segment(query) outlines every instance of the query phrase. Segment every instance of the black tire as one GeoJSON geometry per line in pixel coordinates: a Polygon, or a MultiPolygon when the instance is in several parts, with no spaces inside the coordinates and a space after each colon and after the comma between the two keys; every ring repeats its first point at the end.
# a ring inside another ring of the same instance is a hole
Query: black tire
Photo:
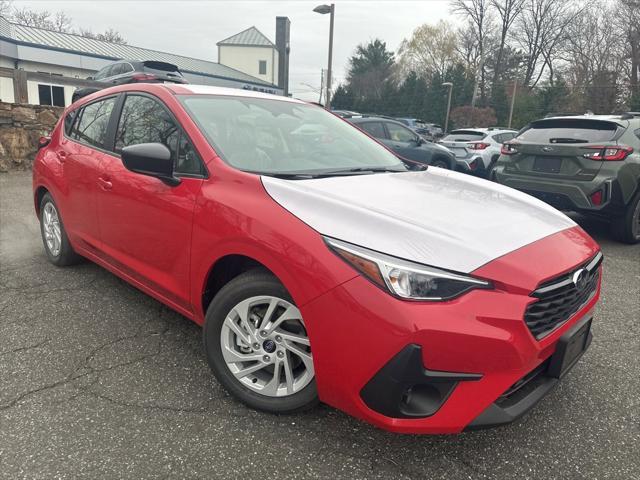
{"type": "Polygon", "coordinates": [[[499,157],[499,155],[494,155],[491,159],[489,166],[484,170],[484,178],[491,180],[493,170],[496,164],[499,157]]]}
{"type": "Polygon", "coordinates": [[[204,345],[209,365],[213,373],[227,391],[249,407],[265,412],[279,414],[288,414],[302,411],[315,407],[319,402],[315,378],[303,389],[291,395],[283,397],[267,397],[251,390],[242,384],[230,371],[222,355],[221,338],[221,330],[225,319],[231,310],[242,301],[255,296],[267,295],[277,297],[293,304],[293,301],[287,291],[277,278],[262,269],[254,269],[238,276],[225,285],[215,296],[207,310],[203,332],[204,345]]]}
{"type": "Polygon", "coordinates": [[[429,165],[435,167],[446,169],[452,169],[451,165],[446,160],[442,158],[436,157],[437,158],[433,159],[429,165]]]}
{"type": "Polygon", "coordinates": [[[625,243],[632,244],[640,243],[640,188],[624,211],[626,212],[620,217],[614,218],[612,222],[612,235],[618,240],[625,243]]]}
{"type": "Polygon", "coordinates": [[[53,264],[61,267],[76,264],[82,261],[82,257],[77,254],[72,248],[65,230],[61,215],[56,204],[50,194],[46,193],[43,197],[40,203],[39,214],[41,235],[43,242],[45,252],[49,261],[53,264]],[[61,239],[59,251],[55,253],[50,249],[45,236],[44,216],[48,203],[54,208],[58,218],[61,239]]]}

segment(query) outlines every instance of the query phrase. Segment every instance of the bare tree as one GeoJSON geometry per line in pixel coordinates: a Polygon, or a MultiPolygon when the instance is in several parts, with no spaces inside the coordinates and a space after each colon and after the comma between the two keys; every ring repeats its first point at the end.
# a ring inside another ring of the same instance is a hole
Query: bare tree
{"type": "Polygon", "coordinates": [[[623,65],[628,66],[629,90],[630,95],[629,104],[631,108],[640,110],[640,85],[639,81],[640,73],[640,0],[619,0],[616,18],[623,18],[627,20],[623,23],[626,43],[624,56],[628,61],[623,65]]]}
{"type": "Polygon", "coordinates": [[[492,35],[492,20],[489,9],[492,0],[452,0],[452,12],[465,16],[473,27],[473,33],[477,42],[480,60],[479,61],[476,86],[472,101],[472,106],[474,106],[477,98],[477,90],[479,85],[481,99],[486,99],[486,84],[485,80],[486,74],[486,70],[484,64],[488,38],[492,35]]]}
{"type": "Polygon", "coordinates": [[[78,34],[84,37],[114,43],[125,44],[127,43],[120,33],[113,29],[109,29],[102,33],[95,33],[90,30],[81,29],[78,34]]]}
{"type": "Polygon", "coordinates": [[[505,48],[507,45],[507,41],[510,30],[515,21],[522,12],[525,0],[491,0],[491,3],[497,12],[499,20],[499,33],[498,46],[492,84],[495,85],[503,71],[502,64],[505,48]]]}
{"type": "Polygon", "coordinates": [[[13,1],[11,0],[0,0],[0,16],[6,17],[10,16],[11,12],[13,8],[13,1]]]}
{"type": "Polygon", "coordinates": [[[114,43],[126,44],[126,41],[120,33],[113,29],[109,29],[102,33],[95,33],[88,29],[81,29],[77,32],[73,27],[73,23],[71,18],[63,11],[58,11],[53,13],[47,10],[37,11],[25,7],[21,8],[14,7],[12,0],[0,0],[0,13],[13,22],[28,26],[64,33],[74,33],[89,38],[106,41],[114,43]]]}
{"type": "Polygon", "coordinates": [[[525,55],[525,65],[523,82],[525,86],[534,86],[540,81],[546,67],[553,70],[553,60],[556,50],[566,38],[567,28],[580,11],[573,3],[562,0],[525,0],[522,13],[519,17],[516,28],[512,33],[514,39],[525,55]]]}
{"type": "Polygon", "coordinates": [[[565,74],[575,89],[579,90],[582,103],[581,108],[606,113],[615,111],[619,106],[620,74],[627,59],[624,58],[625,39],[622,26],[611,26],[607,19],[615,16],[615,8],[606,2],[601,0],[592,2],[576,16],[568,27],[563,49],[557,56],[565,61],[565,74]]]}

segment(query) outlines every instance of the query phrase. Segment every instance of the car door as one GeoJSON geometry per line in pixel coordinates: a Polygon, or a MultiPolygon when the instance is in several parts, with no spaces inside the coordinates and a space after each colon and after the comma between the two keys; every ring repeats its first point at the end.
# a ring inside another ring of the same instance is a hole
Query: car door
{"type": "Polygon", "coordinates": [[[110,118],[116,103],[116,95],[92,102],[72,113],[74,116],[65,131],[56,154],[63,165],[66,183],[69,187],[66,193],[65,209],[63,213],[68,234],[83,247],[92,250],[98,247],[100,236],[97,215],[97,195],[99,178],[105,155],[105,146],[110,118]]]}
{"type": "Polygon", "coordinates": [[[189,282],[189,266],[193,211],[206,171],[191,142],[166,106],[154,97],[140,93],[129,93],[121,97],[118,117],[114,119],[114,154],[105,162],[101,179],[104,185],[98,196],[98,206],[101,236],[105,260],[134,280],[144,285],[178,307],[190,311],[189,282]],[[170,149],[174,162],[176,176],[182,180],[177,186],[172,186],[156,178],[128,171],[118,156],[123,147],[142,143],[162,143],[170,149]]]}
{"type": "Polygon", "coordinates": [[[417,141],[418,137],[416,133],[404,126],[393,122],[384,122],[387,132],[388,139],[386,144],[402,157],[412,160],[424,163],[428,163],[431,156],[429,151],[421,148],[417,141]]]}

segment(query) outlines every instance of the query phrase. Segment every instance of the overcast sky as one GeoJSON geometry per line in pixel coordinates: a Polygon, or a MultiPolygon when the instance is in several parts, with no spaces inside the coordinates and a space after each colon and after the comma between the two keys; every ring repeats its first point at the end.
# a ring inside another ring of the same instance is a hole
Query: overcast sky
{"type": "MultiPolygon", "coordinates": [[[[73,19],[75,26],[98,31],[113,27],[126,38],[129,44],[212,61],[217,61],[217,42],[253,25],[275,43],[275,16],[288,16],[291,22],[290,89],[296,97],[307,99],[318,99],[305,83],[319,88],[321,68],[326,68],[328,46],[329,16],[312,12],[313,7],[324,2],[320,0],[274,1],[268,0],[239,1],[205,0],[196,1],[186,0],[49,0],[31,1],[15,0],[14,5],[18,7],[26,6],[37,10],[64,11],[73,19]]],[[[434,24],[441,19],[457,20],[451,15],[447,0],[386,1],[364,0],[336,0],[334,48],[334,79],[340,82],[344,76],[347,60],[358,44],[377,37],[385,41],[390,49],[396,50],[402,40],[410,35],[414,28],[424,23],[434,24]]]]}

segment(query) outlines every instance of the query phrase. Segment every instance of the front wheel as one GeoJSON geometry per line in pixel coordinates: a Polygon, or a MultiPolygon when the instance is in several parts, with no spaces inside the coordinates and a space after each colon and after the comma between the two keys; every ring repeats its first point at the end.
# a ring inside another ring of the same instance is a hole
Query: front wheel
{"type": "Polygon", "coordinates": [[[318,403],[312,354],[306,327],[301,314],[284,287],[273,275],[261,270],[253,270],[238,276],[222,288],[208,308],[204,330],[204,342],[209,365],[216,377],[228,391],[245,404],[256,409],[273,413],[290,413],[310,408],[318,403]]]}
{"type": "Polygon", "coordinates": [[[446,169],[451,169],[450,164],[443,159],[437,158],[430,163],[430,166],[446,169]]]}
{"type": "Polygon", "coordinates": [[[616,239],[625,243],[634,244],[640,242],[640,191],[638,191],[628,206],[626,207],[625,212],[622,216],[614,219],[612,223],[612,232],[616,239]]]}

